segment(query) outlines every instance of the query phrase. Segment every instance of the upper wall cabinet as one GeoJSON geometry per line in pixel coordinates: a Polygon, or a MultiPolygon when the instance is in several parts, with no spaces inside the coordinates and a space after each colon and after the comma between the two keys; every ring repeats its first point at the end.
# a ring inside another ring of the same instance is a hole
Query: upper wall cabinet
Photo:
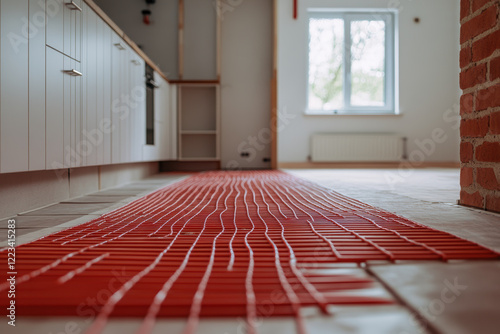
{"type": "Polygon", "coordinates": [[[81,53],[82,31],[81,27],[82,17],[82,0],[72,0],[54,1],[46,0],[46,6],[47,22],[46,31],[47,45],[78,61],[81,61],[81,53]]]}

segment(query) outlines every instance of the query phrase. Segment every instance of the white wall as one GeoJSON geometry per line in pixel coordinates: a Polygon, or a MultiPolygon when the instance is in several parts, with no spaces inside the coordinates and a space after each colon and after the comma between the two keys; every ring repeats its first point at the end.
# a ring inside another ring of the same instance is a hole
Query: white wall
{"type": "Polygon", "coordinates": [[[270,164],[262,159],[270,157],[270,139],[271,89],[270,83],[272,76],[272,43],[273,39],[272,12],[272,0],[247,0],[245,1],[234,1],[235,7],[221,14],[222,34],[221,67],[221,158],[222,168],[232,169],[241,168],[269,168],[270,164]],[[250,157],[241,157],[240,152],[248,152],[250,157]]]}
{"type": "Polygon", "coordinates": [[[178,32],[177,28],[178,22],[178,0],[160,0],[148,8],[152,11],[151,21],[151,25],[145,25],[142,20],[142,10],[147,8],[146,2],[142,0],[93,0],[134,42],[140,46],[143,50],[160,68],[170,79],[176,79],[178,76],[178,32]]]}
{"type": "Polygon", "coordinates": [[[439,138],[447,138],[435,145],[435,149],[425,152],[427,162],[459,162],[458,108],[460,93],[458,84],[459,64],[459,0],[403,0],[399,1],[379,0],[299,0],[299,20],[293,20],[293,0],[278,0],[278,107],[280,112],[287,115],[281,125],[278,137],[278,158],[280,162],[306,162],[310,151],[310,136],[318,132],[383,132],[398,133],[408,138],[408,153],[422,151],[415,141],[430,140],[435,129],[442,128],[445,134],[439,138]],[[388,4],[399,4],[399,64],[400,116],[306,116],[307,66],[307,15],[306,11],[308,7],[361,8],[388,8],[388,4]],[[421,19],[419,24],[414,23],[415,16],[421,19]]]}

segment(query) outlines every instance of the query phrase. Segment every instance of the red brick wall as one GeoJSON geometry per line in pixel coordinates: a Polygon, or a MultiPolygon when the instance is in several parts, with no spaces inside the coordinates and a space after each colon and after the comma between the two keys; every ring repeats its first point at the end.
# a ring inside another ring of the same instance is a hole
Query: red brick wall
{"type": "Polygon", "coordinates": [[[460,110],[462,118],[461,125],[461,160],[462,164],[461,177],[461,204],[480,208],[492,211],[500,212],[500,0],[461,0],[460,65],[461,69],[460,78],[460,86],[463,91],[460,110]]]}

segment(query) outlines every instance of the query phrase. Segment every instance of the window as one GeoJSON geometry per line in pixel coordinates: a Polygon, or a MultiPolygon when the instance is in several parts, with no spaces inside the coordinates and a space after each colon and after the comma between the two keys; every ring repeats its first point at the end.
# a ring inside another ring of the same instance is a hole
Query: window
{"type": "Polygon", "coordinates": [[[309,59],[308,106],[308,113],[315,114],[369,114],[374,113],[385,114],[396,113],[395,94],[394,14],[387,12],[343,12],[309,11],[309,59]]]}

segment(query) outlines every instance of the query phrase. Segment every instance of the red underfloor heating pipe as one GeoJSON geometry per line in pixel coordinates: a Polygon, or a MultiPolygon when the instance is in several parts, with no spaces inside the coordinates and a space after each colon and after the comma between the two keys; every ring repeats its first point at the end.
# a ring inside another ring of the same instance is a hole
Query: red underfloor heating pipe
{"type": "MultiPolygon", "coordinates": [[[[143,320],[138,334],[151,333],[159,317],[182,317],[188,319],[185,333],[195,333],[200,317],[246,317],[248,333],[256,333],[256,318],[266,316],[292,316],[296,318],[298,333],[306,333],[299,313],[303,306],[316,306],[326,314],[328,304],[387,304],[393,301],[360,293],[374,282],[369,278],[339,273],[332,269],[347,263],[362,263],[369,261],[479,259],[499,258],[497,253],[444,232],[432,229],[341,195],[328,189],[281,172],[259,171],[255,172],[212,172],[199,174],[155,192],[87,223],[51,235],[17,248],[17,281],[16,302],[18,315],[61,316],[81,316],[91,311],[98,314],[87,334],[101,334],[110,317],[137,317],[143,320]]],[[[0,253],[1,263],[7,263],[7,252],[4,248],[0,253]]],[[[7,293],[0,295],[1,305],[7,305],[7,293]]],[[[6,292],[9,283],[1,283],[0,290],[6,292]]]]}

